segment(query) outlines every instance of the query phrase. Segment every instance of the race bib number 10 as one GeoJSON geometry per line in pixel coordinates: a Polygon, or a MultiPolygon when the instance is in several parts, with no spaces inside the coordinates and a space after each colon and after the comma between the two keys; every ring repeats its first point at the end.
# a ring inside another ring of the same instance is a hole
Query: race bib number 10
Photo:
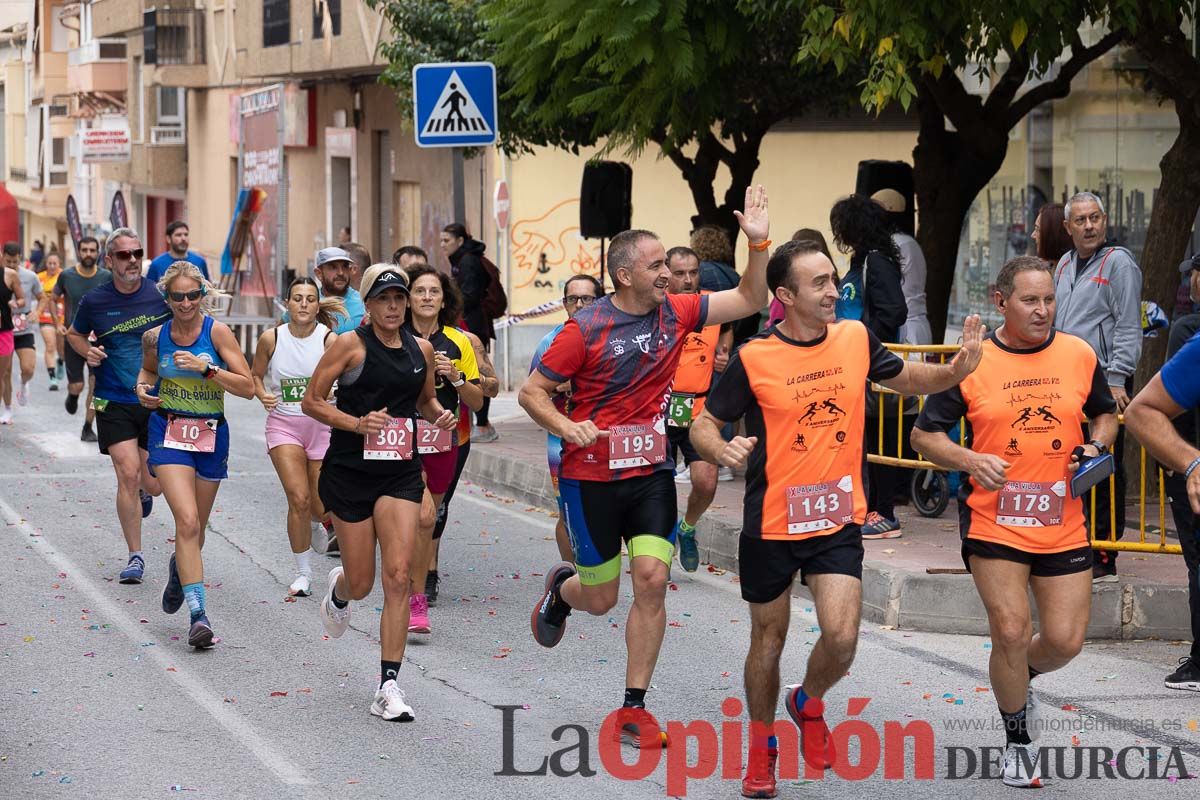
{"type": "Polygon", "coordinates": [[[363,456],[364,460],[411,460],[413,456],[413,423],[411,418],[391,418],[385,426],[377,433],[364,435],[364,443],[363,456]]]}
{"type": "Polygon", "coordinates": [[[164,436],[163,446],[167,448],[191,452],[210,453],[215,452],[218,421],[213,419],[174,416],[170,416],[164,436]]]}
{"type": "Polygon", "coordinates": [[[665,462],[667,455],[665,426],[660,418],[654,425],[615,425],[610,427],[609,444],[610,453],[609,464],[610,469],[622,469],[643,466],[651,466],[665,462]]]}
{"type": "Polygon", "coordinates": [[[1061,480],[1056,482],[1025,482],[1011,481],[1006,483],[998,493],[996,520],[998,524],[1016,527],[1048,527],[1062,524],[1063,510],[1066,493],[1066,482],[1061,480]]]}
{"type": "Polygon", "coordinates": [[[848,474],[838,480],[815,484],[787,487],[786,492],[788,511],[788,534],[800,534],[839,528],[853,522],[853,478],[848,474]]]}

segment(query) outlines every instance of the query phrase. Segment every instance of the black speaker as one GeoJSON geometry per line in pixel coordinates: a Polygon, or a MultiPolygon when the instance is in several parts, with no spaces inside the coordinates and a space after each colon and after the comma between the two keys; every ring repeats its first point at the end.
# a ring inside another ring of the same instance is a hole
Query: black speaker
{"type": "Polygon", "coordinates": [[[611,238],[631,227],[632,169],[628,164],[610,161],[588,163],[584,167],[581,188],[580,217],[580,233],[585,238],[611,238]]]}
{"type": "Polygon", "coordinates": [[[908,163],[901,161],[865,160],[859,161],[855,193],[868,197],[882,189],[892,189],[900,193],[905,199],[905,211],[894,216],[900,229],[910,235],[915,235],[915,221],[913,169],[908,163]]]}

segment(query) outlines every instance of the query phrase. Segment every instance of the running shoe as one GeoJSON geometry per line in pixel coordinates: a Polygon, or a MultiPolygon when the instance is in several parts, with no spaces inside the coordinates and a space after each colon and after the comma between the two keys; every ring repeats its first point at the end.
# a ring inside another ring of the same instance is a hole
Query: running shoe
{"type": "Polygon", "coordinates": [[[1173,689],[1200,692],[1200,665],[1188,655],[1179,659],[1179,668],[1165,679],[1164,686],[1173,689]]]}
{"type": "Polygon", "coordinates": [[[1031,683],[1027,691],[1027,701],[1025,709],[1026,715],[1026,728],[1027,734],[1031,741],[1035,741],[1040,737],[1042,725],[1042,707],[1039,699],[1031,683]]]}
{"type": "Polygon", "coordinates": [[[1043,787],[1038,759],[1038,749],[1032,745],[1009,742],[1006,749],[1003,765],[1002,778],[1004,785],[1021,788],[1039,788],[1043,787]]]}
{"type": "Polygon", "coordinates": [[[59,359],[56,368],[56,379],[60,381],[64,380],[65,376],[65,364],[63,360],[59,359]]]}
{"type": "Polygon", "coordinates": [[[408,627],[408,633],[428,634],[432,632],[428,613],[429,603],[426,595],[422,593],[410,594],[410,619],[408,627]]]}
{"type": "Polygon", "coordinates": [[[174,614],[182,607],[184,600],[184,594],[177,568],[175,555],[171,554],[169,561],[169,576],[161,597],[161,606],[163,611],[168,614],[174,614]]]}
{"type": "MultiPolygon", "coordinates": [[[[641,749],[642,741],[640,723],[628,719],[622,723],[616,733],[616,737],[619,743],[641,749]]],[[[666,733],[659,728],[657,740],[653,735],[648,737],[647,746],[651,748],[657,747],[662,748],[668,747],[669,741],[666,733]]],[[[639,711],[644,712],[644,709],[623,708],[618,713],[618,722],[628,716],[634,719],[644,719],[640,713],[634,716],[632,712],[639,711]]]]}
{"type": "Polygon", "coordinates": [[[154,499],[153,496],[141,489],[139,489],[139,496],[141,507],[142,518],[144,519],[149,516],[153,508],[154,499]]]}
{"type": "Polygon", "coordinates": [[[690,470],[685,467],[675,474],[674,480],[676,484],[685,485],[690,485],[691,483],[690,470]]]}
{"type": "Polygon", "coordinates": [[[436,607],[437,603],[440,579],[439,573],[435,570],[427,572],[425,587],[425,594],[428,600],[428,607],[436,607]]]}
{"type": "Polygon", "coordinates": [[[797,699],[801,688],[800,684],[785,686],[785,708],[800,731],[801,739],[801,750],[806,761],[815,768],[828,769],[833,766],[836,755],[830,731],[823,716],[811,717],[805,714],[797,705],[797,699]],[[817,734],[816,739],[812,741],[806,741],[809,734],[817,734]]]}
{"type": "Polygon", "coordinates": [[[188,635],[188,644],[197,649],[203,649],[211,647],[214,643],[214,634],[210,623],[206,615],[203,615],[191,623],[188,635]]]}
{"type": "Polygon", "coordinates": [[[29,383],[22,381],[16,395],[17,402],[21,406],[25,406],[28,404],[29,394],[29,383]]]}
{"type": "Polygon", "coordinates": [[[311,595],[311,576],[304,574],[298,574],[288,589],[288,595],[294,597],[307,597],[311,595]]]}
{"type": "Polygon", "coordinates": [[[748,798],[774,798],[777,794],[775,771],[777,756],[777,748],[766,748],[760,749],[750,748],[747,771],[742,783],[742,796],[748,798]]]}
{"type": "Polygon", "coordinates": [[[861,538],[874,540],[899,538],[903,535],[898,521],[884,517],[876,512],[870,512],[867,517],[866,522],[861,529],[861,538]]]}
{"type": "Polygon", "coordinates": [[[314,551],[319,554],[326,554],[330,543],[330,536],[326,528],[322,522],[314,521],[310,523],[311,535],[311,546],[314,551]]]}
{"type": "Polygon", "coordinates": [[[332,523],[323,523],[328,536],[328,543],[325,552],[326,556],[340,558],[340,546],[332,523]]]}
{"type": "Polygon", "coordinates": [[[399,688],[394,680],[387,680],[377,691],[373,702],[370,708],[370,713],[387,721],[412,722],[415,718],[413,710],[406,702],[404,692],[399,688]]]}
{"type": "Polygon", "coordinates": [[[57,378],[49,380],[48,391],[55,392],[59,391],[59,379],[57,378]]]}
{"type": "Polygon", "coordinates": [[[684,532],[681,528],[682,520],[678,520],[673,533],[679,544],[679,562],[686,572],[695,572],[699,564],[699,555],[696,537],[696,531],[684,532]]]}
{"type": "Polygon", "coordinates": [[[77,412],[79,403],[79,395],[68,393],[65,399],[64,406],[68,414],[74,415],[77,412]]]}
{"type": "Polygon", "coordinates": [[[0,411],[0,424],[12,424],[13,418],[13,413],[11,407],[5,407],[2,413],[0,411]]]}
{"type": "Polygon", "coordinates": [[[351,613],[351,606],[349,601],[345,608],[339,608],[333,604],[332,597],[336,581],[343,571],[343,567],[339,565],[331,570],[328,575],[328,585],[327,592],[320,606],[319,613],[326,631],[331,638],[339,638],[344,634],[348,626],[351,613]]]}
{"type": "Polygon", "coordinates": [[[531,617],[531,628],[535,641],[545,647],[551,648],[557,645],[564,634],[566,619],[571,614],[571,608],[558,594],[558,587],[572,575],[576,574],[575,567],[567,562],[560,562],[548,571],[545,581],[545,591],[534,608],[531,617]]]}
{"type": "Polygon", "coordinates": [[[499,434],[492,425],[475,428],[471,438],[472,442],[479,443],[491,443],[499,440],[499,434]]]}
{"type": "Polygon", "coordinates": [[[140,555],[135,554],[130,556],[126,567],[120,574],[119,582],[123,584],[140,584],[143,580],[145,565],[144,558],[140,555]]]}
{"type": "Polygon", "coordinates": [[[725,466],[727,467],[720,467],[718,473],[718,482],[725,482],[732,481],[735,476],[732,468],[725,466]]]}
{"type": "Polygon", "coordinates": [[[1114,583],[1120,581],[1115,570],[1115,566],[1109,566],[1098,561],[1092,567],[1092,584],[1103,583],[1114,583]]]}
{"type": "Polygon", "coordinates": [[[84,442],[90,442],[92,443],[97,442],[97,436],[91,425],[85,423],[82,429],[80,439],[84,442]]]}

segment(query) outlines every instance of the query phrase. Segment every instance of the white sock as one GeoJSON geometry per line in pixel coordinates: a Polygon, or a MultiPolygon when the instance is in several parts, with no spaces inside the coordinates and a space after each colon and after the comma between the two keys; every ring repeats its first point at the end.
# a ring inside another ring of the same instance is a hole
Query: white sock
{"type": "Polygon", "coordinates": [[[311,577],[312,572],[311,565],[311,556],[314,551],[310,548],[301,553],[293,553],[296,561],[298,574],[311,577]]]}

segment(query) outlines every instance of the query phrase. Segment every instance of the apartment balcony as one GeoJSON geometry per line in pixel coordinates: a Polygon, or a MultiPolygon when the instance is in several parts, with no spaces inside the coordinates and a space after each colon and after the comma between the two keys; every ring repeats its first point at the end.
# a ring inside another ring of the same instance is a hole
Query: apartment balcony
{"type": "Polygon", "coordinates": [[[30,101],[35,103],[44,99],[68,94],[67,72],[68,68],[68,53],[44,51],[38,55],[37,67],[30,81],[30,101]]]}
{"type": "Polygon", "coordinates": [[[98,37],[105,37],[119,35],[135,31],[142,27],[142,3],[129,0],[92,0],[92,35],[98,37]]]}
{"type": "Polygon", "coordinates": [[[127,90],[128,74],[128,64],[126,58],[126,40],[122,38],[94,39],[82,46],[68,52],[67,69],[67,87],[72,94],[101,93],[112,95],[122,94],[127,90]]]}
{"type": "Polygon", "coordinates": [[[203,10],[192,8],[162,8],[145,11],[144,16],[144,63],[155,70],[150,77],[151,84],[187,88],[200,88],[207,85],[206,42],[205,14],[203,10]]]}
{"type": "Polygon", "coordinates": [[[182,146],[186,145],[186,137],[185,128],[181,126],[153,126],[150,130],[150,145],[155,147],[164,146],[182,146]]]}

